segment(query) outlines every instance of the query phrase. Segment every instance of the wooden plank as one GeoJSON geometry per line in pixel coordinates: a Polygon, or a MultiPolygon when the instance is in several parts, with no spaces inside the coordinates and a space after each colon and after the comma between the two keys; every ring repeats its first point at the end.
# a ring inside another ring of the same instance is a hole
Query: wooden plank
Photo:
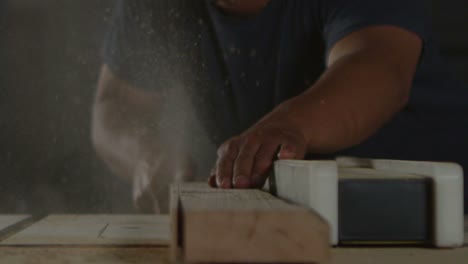
{"type": "MultiPolygon", "coordinates": [[[[47,264],[60,264],[65,263],[82,264],[167,264],[172,263],[168,257],[168,249],[163,247],[51,247],[47,246],[43,247],[6,247],[4,246],[0,248],[0,262],[9,264],[24,263],[47,264]]],[[[331,264],[365,264],[369,263],[388,264],[422,264],[459,263],[463,264],[468,257],[468,247],[456,249],[443,249],[403,248],[336,248],[332,249],[332,259],[331,264]]]]}
{"type": "MultiPolygon", "coordinates": [[[[5,263],[29,263],[33,260],[38,264],[80,263],[99,264],[122,264],[139,263],[144,264],[148,263],[161,264],[167,264],[172,263],[168,258],[168,249],[163,247],[154,246],[142,247],[124,247],[120,246],[116,247],[66,247],[62,246],[58,247],[49,246],[33,247],[24,247],[0,246],[0,262],[5,263]]],[[[468,240],[465,240],[465,247],[457,249],[446,250],[421,248],[379,248],[375,247],[371,248],[336,248],[332,249],[332,264],[357,264],[368,263],[391,264],[428,264],[451,263],[461,263],[468,258],[468,240]]],[[[465,226],[468,226],[468,218],[465,216],[465,226]]],[[[468,238],[468,234],[466,232],[464,237],[468,238]]]]}
{"type": "MultiPolygon", "coordinates": [[[[24,263],[47,264],[60,264],[65,263],[82,264],[165,264],[174,263],[169,260],[168,255],[168,249],[164,247],[120,247],[66,247],[62,246],[58,247],[47,246],[35,247],[22,247],[0,246],[0,262],[9,264],[24,263]]],[[[380,248],[376,247],[370,248],[332,248],[332,264],[361,264],[365,263],[392,264],[420,264],[461,263],[468,258],[468,249],[465,245],[465,248],[450,249],[404,248],[380,248]]]]}
{"type": "Polygon", "coordinates": [[[167,252],[167,248],[154,246],[140,247],[125,247],[119,246],[115,247],[109,246],[104,247],[100,246],[96,247],[66,247],[62,246],[56,247],[48,246],[22,247],[0,246],[0,263],[11,264],[22,264],[26,263],[43,264],[130,264],[170,264],[167,252]]]}
{"type": "Polygon", "coordinates": [[[176,232],[172,242],[177,244],[173,248],[180,246],[182,258],[187,262],[194,263],[206,263],[210,262],[219,263],[326,263],[329,258],[329,230],[327,222],[309,209],[289,204],[261,190],[225,190],[209,188],[205,183],[199,184],[185,184],[173,186],[171,200],[173,217],[172,225],[176,232]]]}
{"type": "Polygon", "coordinates": [[[169,221],[168,216],[158,215],[51,215],[8,238],[0,243],[0,245],[169,245],[169,221]]]}
{"type": "Polygon", "coordinates": [[[0,215],[0,232],[7,228],[24,220],[31,216],[27,215],[0,215]]]}

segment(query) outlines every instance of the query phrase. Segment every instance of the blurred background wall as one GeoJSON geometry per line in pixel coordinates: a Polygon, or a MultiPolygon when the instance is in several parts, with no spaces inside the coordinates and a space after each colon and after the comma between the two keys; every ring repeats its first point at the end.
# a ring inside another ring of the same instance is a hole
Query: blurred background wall
{"type": "MultiPolygon", "coordinates": [[[[0,0],[0,213],[25,212],[132,212],[129,187],[111,175],[96,157],[90,142],[90,124],[91,106],[100,63],[99,51],[112,10],[114,0],[0,0]]],[[[441,52],[453,66],[454,71],[468,82],[468,0],[433,0],[435,37],[441,42],[441,52]]]]}
{"type": "Polygon", "coordinates": [[[439,44],[442,55],[454,70],[458,77],[464,80],[468,85],[468,1],[464,0],[432,0],[433,12],[433,21],[432,21],[435,37],[439,44]]]}
{"type": "Polygon", "coordinates": [[[91,106],[100,64],[99,50],[112,10],[114,0],[1,0],[2,4],[1,48],[0,113],[0,212],[35,212],[42,211],[65,212],[121,212],[131,209],[130,193],[121,182],[110,174],[96,157],[90,142],[90,124],[91,106]]]}

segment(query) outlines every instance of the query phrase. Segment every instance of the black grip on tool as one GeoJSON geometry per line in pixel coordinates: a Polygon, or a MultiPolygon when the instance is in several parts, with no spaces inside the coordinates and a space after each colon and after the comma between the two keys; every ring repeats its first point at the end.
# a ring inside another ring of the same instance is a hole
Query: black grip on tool
{"type": "Polygon", "coordinates": [[[339,239],[341,244],[371,244],[416,243],[421,244],[428,243],[432,238],[432,183],[430,179],[340,179],[339,184],[339,239]]]}

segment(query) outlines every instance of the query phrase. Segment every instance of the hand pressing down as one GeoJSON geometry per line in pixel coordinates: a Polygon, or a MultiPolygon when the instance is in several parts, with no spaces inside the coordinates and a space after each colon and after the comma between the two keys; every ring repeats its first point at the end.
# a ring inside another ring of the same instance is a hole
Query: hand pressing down
{"type": "Polygon", "coordinates": [[[217,161],[209,181],[210,186],[222,188],[262,188],[267,178],[267,174],[271,167],[275,159],[302,159],[306,153],[307,145],[305,138],[301,130],[288,116],[288,112],[281,109],[277,109],[242,134],[228,140],[219,147],[217,161]]]}

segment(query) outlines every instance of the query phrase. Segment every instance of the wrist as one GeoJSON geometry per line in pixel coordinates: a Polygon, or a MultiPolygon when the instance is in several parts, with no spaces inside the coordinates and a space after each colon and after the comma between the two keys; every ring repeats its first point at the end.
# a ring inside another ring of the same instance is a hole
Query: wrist
{"type": "Polygon", "coordinates": [[[328,153],[337,151],[343,148],[341,145],[344,133],[342,125],[336,115],[335,111],[331,111],[330,107],[326,106],[326,101],[312,94],[307,93],[292,98],[280,105],[280,107],[286,114],[291,126],[301,134],[306,145],[307,152],[320,153],[328,153]]]}
{"type": "Polygon", "coordinates": [[[290,99],[280,104],[276,109],[280,116],[282,116],[284,120],[287,120],[286,123],[288,129],[298,135],[302,140],[306,146],[308,150],[311,142],[312,135],[310,127],[312,122],[309,116],[309,110],[307,109],[307,105],[302,95],[290,99]]]}

